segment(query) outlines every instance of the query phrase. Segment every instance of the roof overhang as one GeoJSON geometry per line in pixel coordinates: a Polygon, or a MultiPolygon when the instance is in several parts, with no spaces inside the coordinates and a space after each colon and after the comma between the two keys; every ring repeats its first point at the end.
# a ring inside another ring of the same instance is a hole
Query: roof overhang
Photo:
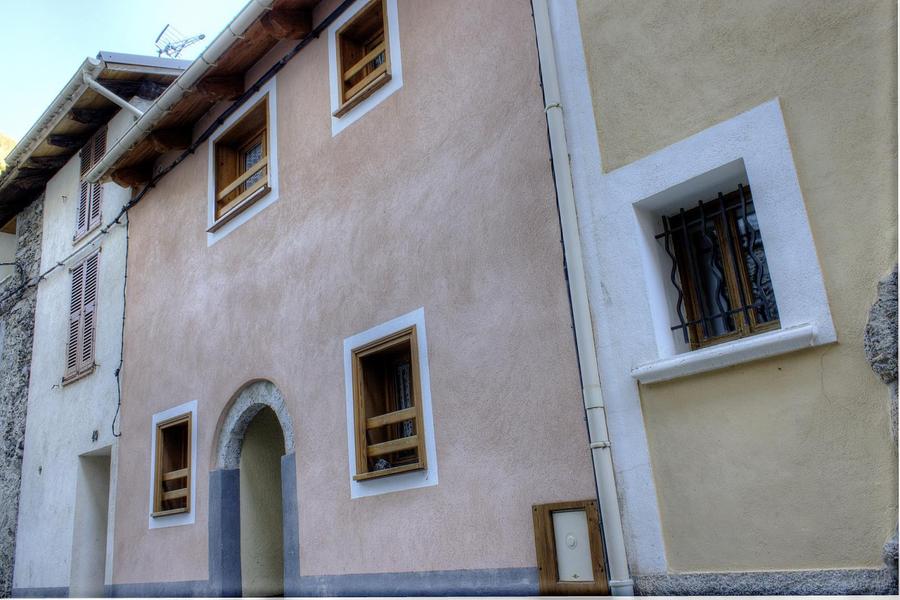
{"type": "Polygon", "coordinates": [[[93,80],[114,94],[126,99],[138,96],[148,100],[156,99],[182,72],[191,61],[106,52],[100,52],[96,58],[87,58],[39,118],[6,158],[7,169],[0,178],[0,223],[4,223],[40,194],[46,183],[81,147],[86,140],[119,110],[120,106],[88,85],[88,80],[93,80]]]}
{"type": "Polygon", "coordinates": [[[144,113],[86,176],[89,181],[112,180],[126,187],[144,184],[151,178],[155,161],[165,152],[186,149],[192,141],[193,126],[219,102],[235,100],[245,92],[245,73],[282,40],[300,40],[312,31],[312,12],[320,0],[251,0],[204,51],[144,113]]]}

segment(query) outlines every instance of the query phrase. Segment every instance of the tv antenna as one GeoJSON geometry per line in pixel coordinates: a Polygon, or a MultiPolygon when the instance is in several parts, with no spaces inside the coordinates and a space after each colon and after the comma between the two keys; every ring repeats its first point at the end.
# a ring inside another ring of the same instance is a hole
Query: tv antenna
{"type": "Polygon", "coordinates": [[[165,55],[170,58],[177,58],[185,48],[204,39],[206,35],[202,34],[190,37],[185,37],[178,31],[167,24],[156,38],[155,45],[158,51],[158,57],[165,55]]]}

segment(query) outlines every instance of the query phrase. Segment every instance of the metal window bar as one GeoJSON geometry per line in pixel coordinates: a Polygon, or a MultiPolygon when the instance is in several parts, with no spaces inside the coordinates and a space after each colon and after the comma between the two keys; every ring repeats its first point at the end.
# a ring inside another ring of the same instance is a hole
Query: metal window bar
{"type": "Polygon", "coordinates": [[[756,224],[751,192],[749,186],[739,185],[737,190],[726,194],[720,192],[713,201],[698,201],[697,207],[687,211],[683,208],[675,215],[662,217],[663,232],[655,236],[662,244],[672,263],[669,277],[677,295],[675,310],[679,322],[670,329],[681,332],[685,343],[698,344],[719,336],[750,335],[758,327],[778,320],[778,313],[761,239],[756,224]],[[691,236],[699,242],[700,247],[696,248],[691,236]],[[730,282],[725,270],[731,271],[730,282]]]}

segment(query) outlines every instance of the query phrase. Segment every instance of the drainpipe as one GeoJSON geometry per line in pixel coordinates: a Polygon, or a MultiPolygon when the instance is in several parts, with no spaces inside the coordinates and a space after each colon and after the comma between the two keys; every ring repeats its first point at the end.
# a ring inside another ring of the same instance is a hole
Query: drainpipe
{"type": "Polygon", "coordinates": [[[83,178],[90,182],[95,182],[127,152],[153,130],[155,126],[196,84],[206,73],[215,67],[218,60],[232,45],[242,39],[247,29],[261,16],[271,8],[275,0],[251,0],[217,37],[213,40],[200,56],[167,88],[91,170],[83,178]]]}
{"type": "Polygon", "coordinates": [[[565,133],[556,62],[547,0],[532,0],[539,59],[561,225],[577,351],[583,387],[582,392],[589,434],[589,445],[591,452],[609,570],[609,584],[612,595],[634,595],[633,582],[629,573],[605,413],[600,381],[577,218],[567,143],[565,133]]]}
{"type": "Polygon", "coordinates": [[[99,83],[86,73],[83,76],[85,84],[89,87],[119,106],[133,113],[136,117],[140,118],[144,113],[139,109],[111,91],[99,83]]]}

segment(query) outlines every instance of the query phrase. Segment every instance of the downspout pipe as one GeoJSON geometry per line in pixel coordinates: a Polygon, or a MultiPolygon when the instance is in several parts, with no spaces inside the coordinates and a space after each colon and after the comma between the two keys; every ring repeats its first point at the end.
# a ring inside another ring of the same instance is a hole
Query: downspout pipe
{"type": "Polygon", "coordinates": [[[144,114],[141,110],[102,85],[89,75],[85,73],[83,77],[85,84],[96,92],[122,108],[127,110],[139,118],[144,114]]]}
{"type": "Polygon", "coordinates": [[[566,138],[556,61],[547,0],[532,0],[541,75],[562,234],[577,351],[582,381],[582,391],[589,435],[589,445],[592,456],[606,552],[610,590],[613,595],[634,595],[634,588],[628,567],[604,404],[601,389],[598,362],[594,339],[576,210],[568,147],[566,138]]]}
{"type": "Polygon", "coordinates": [[[204,51],[153,103],[92,169],[85,176],[85,181],[96,182],[126,153],[151,132],[156,125],[197,83],[209,71],[215,67],[218,60],[233,44],[242,39],[245,32],[258,18],[271,9],[275,0],[251,0],[218,36],[209,45],[204,51]]]}

